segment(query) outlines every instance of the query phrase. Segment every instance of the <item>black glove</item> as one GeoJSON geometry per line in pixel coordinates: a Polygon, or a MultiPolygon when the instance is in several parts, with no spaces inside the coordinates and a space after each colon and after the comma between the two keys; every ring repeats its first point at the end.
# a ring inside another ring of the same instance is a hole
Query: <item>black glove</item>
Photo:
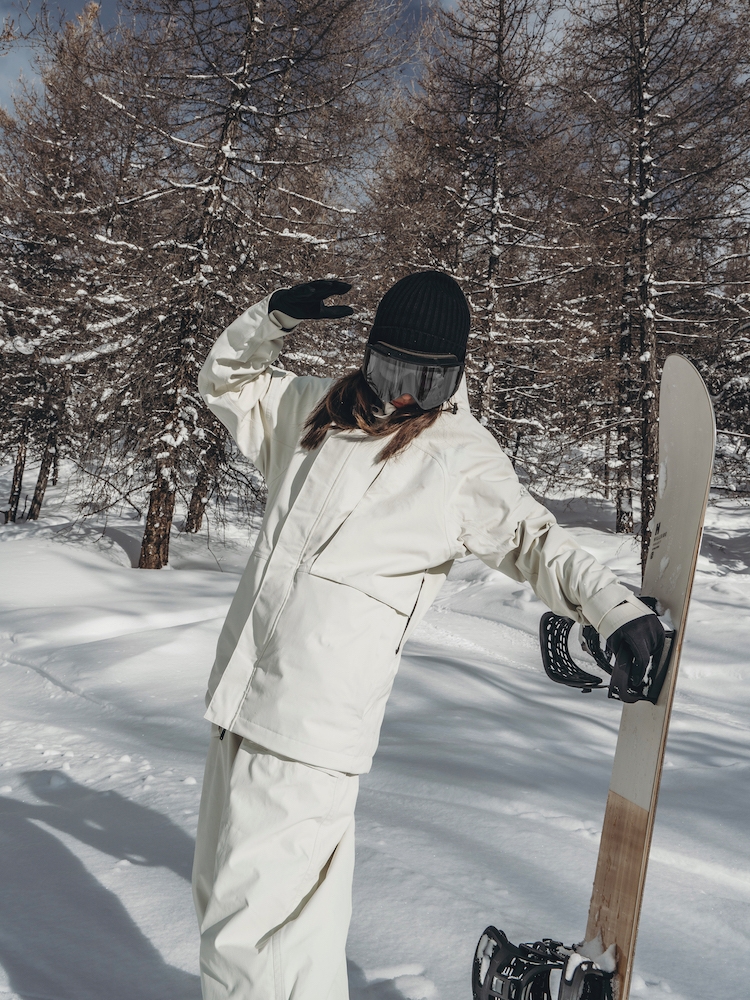
{"type": "Polygon", "coordinates": [[[349,292],[352,286],[344,281],[323,279],[309,282],[278,290],[272,294],[268,308],[269,314],[276,309],[294,319],[319,319],[340,318],[352,315],[354,310],[348,305],[325,306],[322,301],[331,295],[341,295],[349,292]]]}
{"type": "Polygon", "coordinates": [[[629,687],[636,691],[642,684],[651,659],[658,662],[663,648],[665,636],[664,630],[656,614],[648,614],[625,623],[613,632],[607,641],[608,645],[620,660],[620,654],[628,654],[632,659],[629,675],[629,687]]]}

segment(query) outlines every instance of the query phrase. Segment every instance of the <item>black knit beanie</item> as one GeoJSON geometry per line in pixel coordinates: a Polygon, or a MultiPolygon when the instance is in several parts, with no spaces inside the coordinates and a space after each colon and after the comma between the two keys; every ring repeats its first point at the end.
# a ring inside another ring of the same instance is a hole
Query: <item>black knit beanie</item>
{"type": "Polygon", "coordinates": [[[464,361],[470,324],[470,313],[467,301],[458,283],[450,275],[437,271],[429,270],[411,274],[401,279],[386,292],[379,304],[373,326],[368,339],[369,344],[386,343],[398,348],[430,354],[454,354],[460,362],[464,361]]]}

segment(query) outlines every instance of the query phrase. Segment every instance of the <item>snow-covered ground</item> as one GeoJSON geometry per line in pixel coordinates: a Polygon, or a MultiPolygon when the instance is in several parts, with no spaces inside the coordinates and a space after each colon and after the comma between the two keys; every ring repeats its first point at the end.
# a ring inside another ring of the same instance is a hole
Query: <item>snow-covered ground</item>
{"type": "MultiPolygon", "coordinates": [[[[202,718],[203,692],[217,634],[250,547],[250,532],[234,525],[224,537],[174,535],[171,569],[156,573],[132,570],[139,525],[122,518],[77,526],[63,486],[51,490],[43,521],[0,527],[0,984],[0,997],[68,1000],[198,1000],[197,947],[189,879],[207,728],[202,718]]],[[[516,941],[550,935],[571,942],[583,935],[620,709],[600,692],[584,695],[550,684],[541,668],[535,634],[543,608],[530,591],[469,558],[457,563],[443,592],[405,651],[372,773],[364,777],[357,813],[358,861],[349,949],[352,1000],[464,1000],[469,997],[472,951],[485,924],[494,923],[516,941]]],[[[640,931],[633,996],[650,1000],[746,997],[750,944],[750,507],[727,500],[713,504],[696,585],[674,714],[640,931]]],[[[608,506],[582,500],[552,506],[586,546],[635,586],[638,578],[634,544],[613,534],[608,506]]],[[[0,489],[7,495],[9,469],[4,469],[0,489]]]]}

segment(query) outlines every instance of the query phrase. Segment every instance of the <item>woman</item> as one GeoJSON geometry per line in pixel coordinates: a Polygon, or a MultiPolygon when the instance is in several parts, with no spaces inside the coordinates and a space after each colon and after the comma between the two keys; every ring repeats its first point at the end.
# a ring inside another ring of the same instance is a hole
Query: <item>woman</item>
{"type": "Polygon", "coordinates": [[[201,930],[201,974],[205,1000],[346,1000],[345,944],[351,909],[354,815],[358,775],[369,770],[403,644],[436,596],[454,559],[471,552],[516,580],[527,580],[548,607],[629,644],[644,666],[662,631],[655,616],[573,539],[519,483],[510,462],[491,435],[470,414],[462,377],[471,314],[461,289],[449,275],[426,270],[400,279],[380,301],[362,369],[339,380],[295,375],[273,366],[287,333],[303,319],[337,318],[353,312],[348,306],[326,306],[323,299],[350,291],[348,283],[321,280],[279,291],[250,308],[224,332],[212,350],[199,377],[200,394],[267,480],[268,500],[263,524],[221,633],[208,689],[206,717],[214,724],[201,804],[194,873],[194,893],[201,930]]]}

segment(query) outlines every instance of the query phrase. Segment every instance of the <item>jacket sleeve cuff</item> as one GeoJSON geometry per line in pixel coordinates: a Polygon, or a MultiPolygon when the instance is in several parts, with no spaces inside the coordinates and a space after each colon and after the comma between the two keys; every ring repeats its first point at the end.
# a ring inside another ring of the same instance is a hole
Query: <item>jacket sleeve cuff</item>
{"type": "Polygon", "coordinates": [[[289,316],[277,309],[267,313],[272,323],[281,329],[284,333],[288,333],[294,330],[302,320],[289,316]]]}
{"type": "Polygon", "coordinates": [[[628,622],[649,614],[654,613],[634,595],[630,594],[627,599],[607,612],[601,620],[597,630],[605,640],[620,627],[628,622]]]}
{"type": "Polygon", "coordinates": [[[651,613],[650,609],[645,605],[622,584],[614,582],[604,587],[586,601],[581,609],[585,617],[598,632],[605,639],[623,624],[638,617],[651,613]]]}
{"type": "MultiPolygon", "coordinates": [[[[283,348],[284,329],[275,312],[268,314],[269,295],[247,309],[229,325],[212,347],[198,377],[199,392],[211,406],[208,397],[216,397],[233,392],[239,392],[275,362],[283,348]]],[[[300,321],[289,318],[289,322],[295,325],[300,321]]]]}

